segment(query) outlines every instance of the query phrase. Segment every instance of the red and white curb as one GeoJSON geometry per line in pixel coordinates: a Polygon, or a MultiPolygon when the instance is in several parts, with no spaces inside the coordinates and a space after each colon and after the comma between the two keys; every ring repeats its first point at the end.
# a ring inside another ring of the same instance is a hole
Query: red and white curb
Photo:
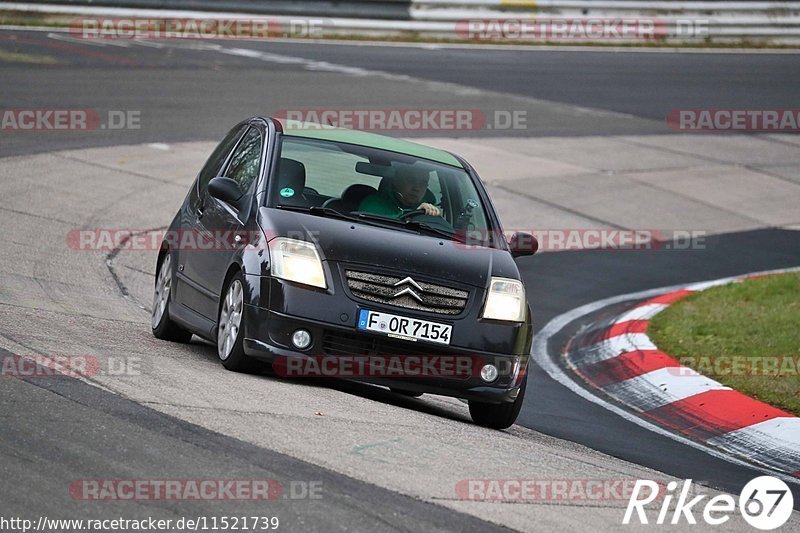
{"type": "MultiPolygon", "coordinates": [[[[589,386],[570,369],[565,368],[561,363],[562,352],[551,345],[551,341],[572,323],[614,305],[626,302],[650,299],[680,290],[686,290],[690,286],[682,285],[653,289],[614,296],[586,304],[555,317],[542,328],[534,338],[531,354],[534,361],[554,380],[582,398],[604,408],[629,422],[661,436],[670,439],[719,459],[781,478],[788,483],[800,485],[798,457],[800,453],[800,434],[795,417],[780,415],[724,432],[701,440],[664,426],[641,411],[631,409],[612,399],[599,387],[589,386]],[[772,435],[777,431],[784,447],[783,454],[774,453],[776,442],[772,435]],[[778,464],[772,457],[782,459],[778,464]],[[785,424],[793,428],[790,432],[785,424]]],[[[696,291],[708,287],[734,282],[746,277],[799,271],[800,268],[774,270],[693,284],[690,288],[696,291]]],[[[618,348],[615,357],[627,352],[623,347],[645,340],[646,335],[629,338],[639,332],[631,332],[628,338],[607,343],[618,348]]],[[[647,320],[652,317],[644,306],[637,306],[639,315],[627,315],[628,320],[647,320]]],[[[629,379],[624,376],[607,384],[629,379]]],[[[721,385],[713,390],[731,390],[721,385]]],[[[600,339],[593,345],[610,339],[600,339]]],[[[706,379],[707,384],[712,384],[713,380],[706,379]]],[[[645,372],[632,377],[642,376],[645,372]]]]}
{"type": "Polygon", "coordinates": [[[692,438],[796,477],[800,477],[800,418],[747,396],[680,364],[670,356],[658,350],[646,333],[650,319],[673,303],[691,294],[716,286],[763,275],[759,274],[690,285],[647,300],[619,316],[599,331],[574,337],[566,353],[568,364],[578,375],[613,398],[658,423],[692,438]]]}

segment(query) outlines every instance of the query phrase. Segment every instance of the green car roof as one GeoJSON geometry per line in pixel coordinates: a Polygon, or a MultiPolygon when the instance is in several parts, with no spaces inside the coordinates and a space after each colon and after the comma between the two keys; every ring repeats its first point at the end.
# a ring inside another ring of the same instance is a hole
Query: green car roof
{"type": "Polygon", "coordinates": [[[464,166],[451,154],[442,150],[404,140],[357,130],[352,130],[313,123],[282,119],[274,119],[282,125],[284,134],[290,136],[339,142],[358,145],[400,153],[434,161],[461,168],[464,166]]]}

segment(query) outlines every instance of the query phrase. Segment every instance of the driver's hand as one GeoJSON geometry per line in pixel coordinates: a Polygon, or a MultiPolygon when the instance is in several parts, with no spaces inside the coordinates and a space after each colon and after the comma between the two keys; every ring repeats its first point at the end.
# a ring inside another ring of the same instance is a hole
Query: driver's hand
{"type": "Polygon", "coordinates": [[[427,215],[434,216],[438,216],[441,214],[441,210],[437,207],[429,203],[423,203],[418,206],[417,210],[418,209],[424,210],[427,215]]]}

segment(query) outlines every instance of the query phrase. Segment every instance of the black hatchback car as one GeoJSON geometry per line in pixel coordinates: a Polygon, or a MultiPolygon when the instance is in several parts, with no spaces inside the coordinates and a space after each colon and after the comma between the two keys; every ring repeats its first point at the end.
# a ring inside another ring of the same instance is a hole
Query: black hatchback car
{"type": "Polygon", "coordinates": [[[514,423],[524,398],[532,336],[531,313],[514,257],[535,253],[537,244],[530,234],[516,234],[506,242],[496,213],[476,172],[459,156],[418,144],[369,133],[266,118],[252,118],[234,127],[211,154],[166,233],[157,260],[152,326],[155,337],[187,343],[193,334],[215,343],[221,364],[233,371],[252,371],[269,362],[280,376],[333,376],[374,383],[411,396],[434,393],[468,400],[471,416],[480,425],[503,429],[514,423]]]}

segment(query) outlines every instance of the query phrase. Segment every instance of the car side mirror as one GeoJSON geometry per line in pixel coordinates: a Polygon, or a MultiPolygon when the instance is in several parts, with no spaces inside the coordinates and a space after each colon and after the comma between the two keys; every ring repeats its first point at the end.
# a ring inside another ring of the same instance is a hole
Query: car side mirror
{"type": "Polygon", "coordinates": [[[238,202],[244,195],[244,194],[236,181],[227,177],[215,177],[208,183],[208,193],[213,197],[227,203],[238,207],[238,202]]]}
{"type": "Polygon", "coordinates": [[[536,253],[539,247],[538,241],[533,234],[526,232],[515,232],[511,237],[509,241],[509,246],[511,253],[514,258],[532,255],[536,253]]]}

